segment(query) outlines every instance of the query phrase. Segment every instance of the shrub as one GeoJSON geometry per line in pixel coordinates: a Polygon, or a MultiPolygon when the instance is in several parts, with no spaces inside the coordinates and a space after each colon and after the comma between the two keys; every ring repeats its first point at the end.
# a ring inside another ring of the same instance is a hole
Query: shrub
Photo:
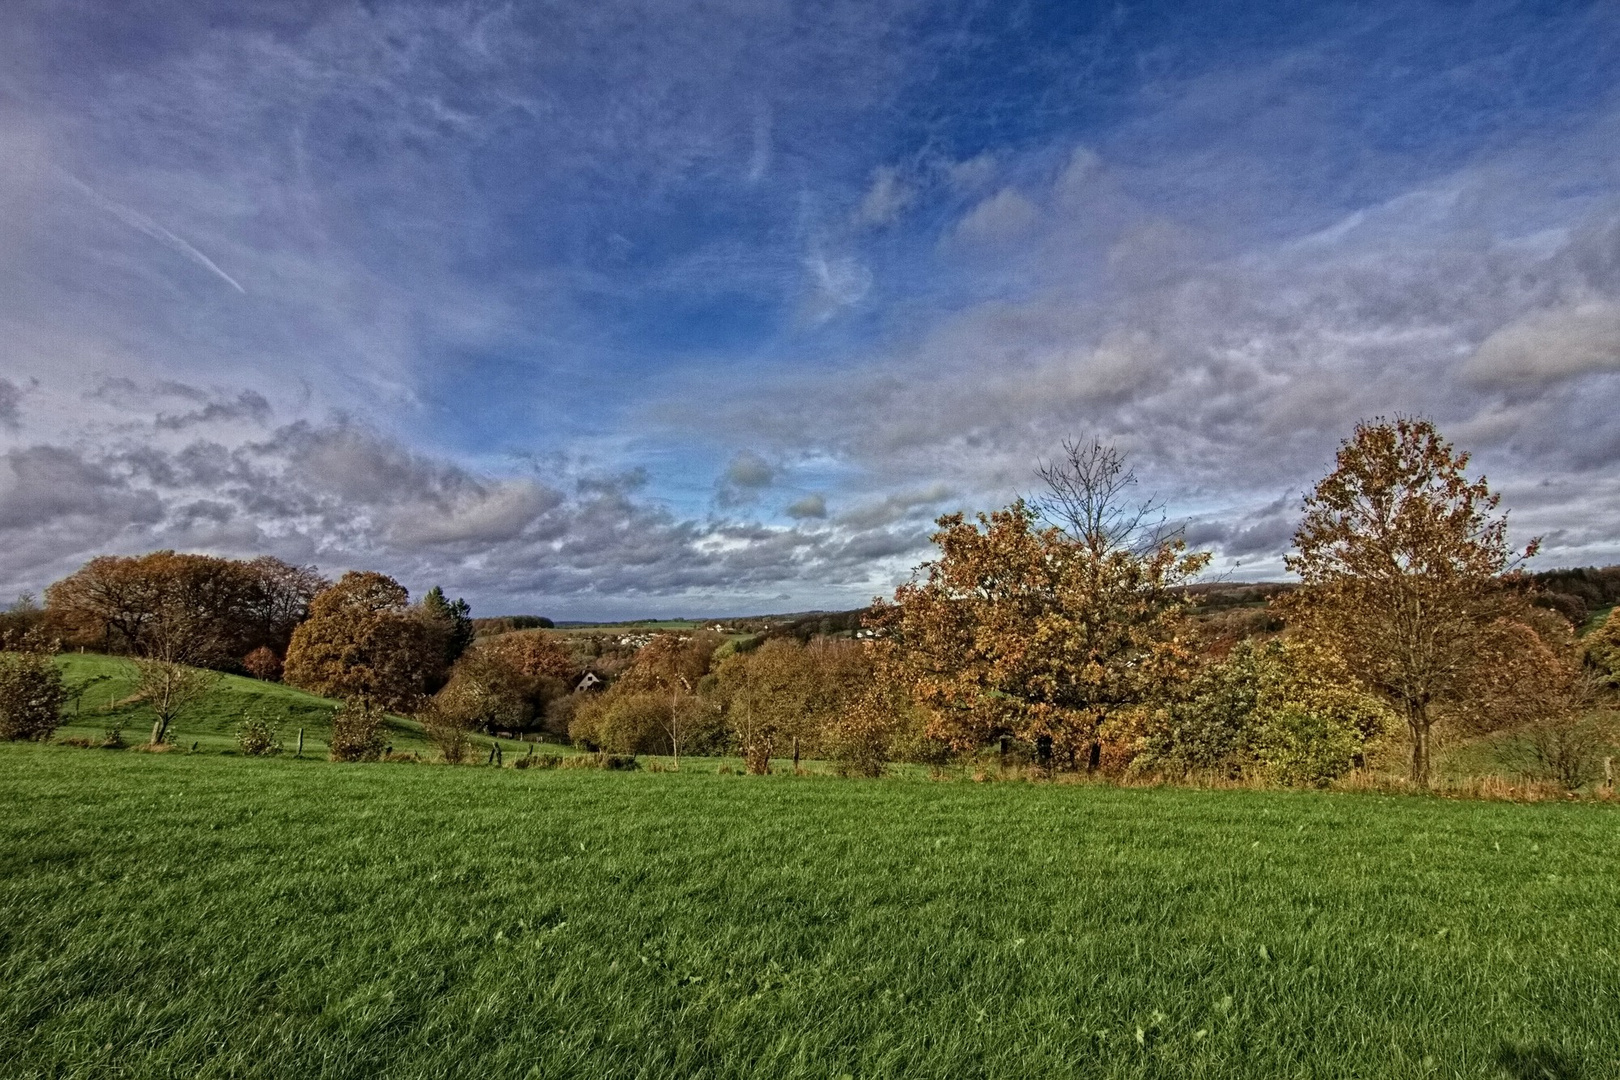
{"type": "Polygon", "coordinates": [[[617,688],[608,693],[590,698],[578,706],[569,728],[570,739],[584,748],[618,754],[667,753],[669,748],[668,724],[672,706],[668,695],[651,692],[627,692],[617,688]]]}
{"type": "Polygon", "coordinates": [[[254,715],[244,718],[237,728],[236,739],[241,752],[247,756],[264,756],[279,752],[281,747],[273,725],[263,717],[254,715]]]}
{"type": "Polygon", "coordinates": [[[1620,689],[1620,606],[1616,606],[1602,625],[1586,636],[1584,643],[1587,662],[1610,689],[1620,689]]]}
{"type": "Polygon", "coordinates": [[[1312,711],[1297,705],[1288,705],[1269,717],[1260,734],[1258,753],[1268,775],[1277,782],[1291,786],[1324,786],[1349,772],[1362,749],[1363,741],[1355,728],[1324,712],[1312,711]]]}
{"type": "Polygon", "coordinates": [[[514,768],[523,769],[529,768],[546,769],[554,769],[562,766],[565,758],[561,755],[547,754],[530,754],[517,758],[514,762],[514,768]]]}
{"type": "Polygon", "coordinates": [[[385,715],[380,708],[350,700],[338,708],[332,717],[329,744],[329,756],[332,761],[375,761],[382,755],[385,744],[385,715]]]}
{"type": "Polygon", "coordinates": [[[439,751],[443,761],[448,764],[460,764],[466,762],[473,753],[468,720],[463,712],[453,708],[446,708],[436,699],[419,716],[429,739],[439,751]]]}
{"type": "Polygon", "coordinates": [[[1601,750],[1608,742],[1608,734],[1597,723],[1574,714],[1563,714],[1533,726],[1528,730],[1528,742],[1541,772],[1570,791],[1574,791],[1601,774],[1601,750]]]}
{"type": "Polygon", "coordinates": [[[879,777],[886,773],[896,744],[905,729],[902,703],[880,685],[874,684],[859,696],[851,707],[829,724],[824,735],[828,750],[838,772],[847,776],[879,777]]]}
{"type": "Polygon", "coordinates": [[[0,652],[0,740],[48,740],[59,725],[61,709],[67,697],[60,672],[55,667],[48,651],[42,647],[0,652]]]}
{"type": "Polygon", "coordinates": [[[252,677],[265,681],[279,681],[282,671],[282,662],[275,652],[266,646],[260,646],[247,654],[243,660],[243,667],[252,677]]]}

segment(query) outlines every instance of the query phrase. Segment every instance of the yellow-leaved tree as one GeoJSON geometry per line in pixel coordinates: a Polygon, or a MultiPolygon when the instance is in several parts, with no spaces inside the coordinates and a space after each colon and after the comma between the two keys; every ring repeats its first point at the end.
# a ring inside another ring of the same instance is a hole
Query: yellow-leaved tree
{"type": "Polygon", "coordinates": [[[1304,516],[1285,564],[1302,579],[1302,587],[1276,602],[1297,634],[1340,661],[1356,679],[1386,700],[1404,721],[1412,740],[1411,779],[1426,786],[1430,778],[1433,729],[1441,721],[1490,726],[1489,708],[1507,672],[1522,665],[1527,679],[1551,653],[1524,646],[1531,638],[1527,597],[1514,570],[1536,551],[1536,541],[1517,551],[1508,544],[1506,515],[1485,479],[1468,476],[1469,454],[1456,451],[1427,420],[1400,418],[1361,423],[1337,452],[1336,467],[1304,500],[1304,516]]]}
{"type": "Polygon", "coordinates": [[[933,540],[941,552],[887,602],[878,600],[870,621],[891,646],[898,672],[930,716],[929,735],[964,751],[1008,735],[1032,745],[1042,763],[1097,765],[1100,743],[1111,721],[1137,709],[1182,672],[1191,659],[1179,589],[1207,565],[1209,555],[1188,551],[1181,537],[1165,532],[1155,502],[1132,503],[1127,495],[1135,480],[1117,449],[1097,442],[1065,444],[1065,457],[1040,470],[1047,492],[1033,503],[1022,500],[971,522],[960,513],[941,517],[933,540]]]}

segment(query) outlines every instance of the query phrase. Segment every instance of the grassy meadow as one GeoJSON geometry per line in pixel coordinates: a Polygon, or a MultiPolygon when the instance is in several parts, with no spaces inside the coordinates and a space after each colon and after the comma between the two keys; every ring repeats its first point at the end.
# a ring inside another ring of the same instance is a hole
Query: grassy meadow
{"type": "Polygon", "coordinates": [[[97,752],[57,746],[0,745],[0,1073],[8,1077],[198,1076],[579,1077],[1614,1077],[1620,1066],[1620,814],[1594,803],[1525,805],[1352,794],[716,775],[713,766],[671,773],[488,769],[97,752]]]}
{"type": "MultiPolygon", "coordinates": [[[[200,752],[234,751],[236,730],[244,717],[258,714],[275,725],[288,753],[295,749],[298,728],[305,728],[305,756],[326,757],[331,716],[339,703],[283,684],[221,674],[214,690],[194,709],[182,715],[172,727],[171,741],[184,749],[196,744],[200,752]]],[[[69,690],[78,694],[65,711],[66,720],[56,737],[100,740],[111,726],[120,728],[125,743],[146,742],[154,717],[147,703],[133,698],[137,674],[134,663],[124,658],[94,654],[66,653],[55,658],[69,690]]],[[[402,717],[388,718],[388,739],[398,753],[431,753],[431,747],[418,722],[402,717]]]]}

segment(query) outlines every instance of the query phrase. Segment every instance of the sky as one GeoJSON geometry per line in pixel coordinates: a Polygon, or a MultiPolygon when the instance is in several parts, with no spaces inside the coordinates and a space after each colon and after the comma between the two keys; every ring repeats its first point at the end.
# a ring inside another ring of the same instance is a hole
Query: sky
{"type": "Polygon", "coordinates": [[[941,513],[994,509],[1036,488],[1035,468],[1071,438],[1112,442],[1222,576],[1279,579],[1301,501],[1360,418],[1430,416],[1502,493],[1515,541],[1542,536],[1541,567],[1620,563],[1620,5],[1609,3],[1078,3],[736,0],[558,3],[133,0],[9,0],[0,49],[0,596],[39,591],[92,555],[169,548],[387,571],[417,593],[437,583],[484,614],[533,613],[576,619],[720,615],[860,606],[910,576],[941,513]]]}

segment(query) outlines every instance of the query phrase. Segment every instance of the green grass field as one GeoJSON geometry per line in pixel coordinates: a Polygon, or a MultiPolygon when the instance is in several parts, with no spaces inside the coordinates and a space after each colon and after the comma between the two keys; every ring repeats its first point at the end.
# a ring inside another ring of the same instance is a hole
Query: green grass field
{"type": "Polygon", "coordinates": [[[197,1076],[332,1077],[1616,1077],[1620,1066],[1620,812],[1594,803],[1519,805],[1368,795],[811,778],[355,765],[201,754],[157,756],[14,744],[0,753],[0,1074],[9,1077],[197,1076]]]}
{"type": "MultiPolygon", "coordinates": [[[[202,752],[231,751],[236,747],[235,733],[244,716],[260,715],[274,723],[289,754],[295,749],[298,728],[305,728],[305,756],[325,757],[331,716],[339,703],[288,686],[231,675],[221,675],[217,688],[196,709],[181,716],[173,726],[171,742],[188,749],[194,742],[202,752]]],[[[66,709],[67,723],[57,730],[58,737],[99,739],[110,725],[120,726],[126,743],[145,742],[154,718],[146,703],[132,700],[136,675],[135,665],[126,659],[102,655],[68,653],[56,657],[70,691],[83,687],[83,694],[66,709]]],[[[388,721],[388,739],[398,753],[427,753],[433,752],[417,721],[393,716],[388,721]]]]}

